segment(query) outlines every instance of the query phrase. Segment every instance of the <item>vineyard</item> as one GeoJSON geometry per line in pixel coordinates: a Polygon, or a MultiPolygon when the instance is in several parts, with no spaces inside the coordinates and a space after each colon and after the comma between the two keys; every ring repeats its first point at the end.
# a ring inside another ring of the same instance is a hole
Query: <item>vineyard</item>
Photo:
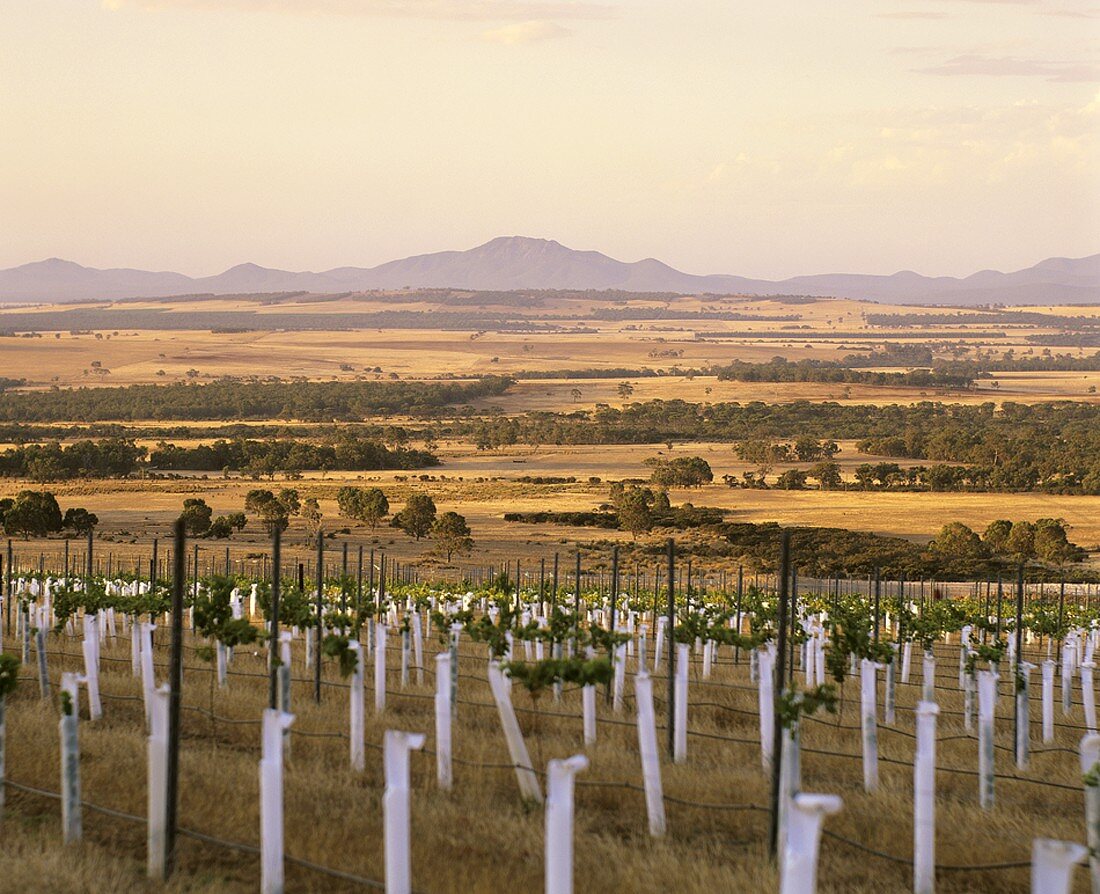
{"type": "Polygon", "coordinates": [[[672,543],[663,579],[620,576],[616,560],[606,581],[555,568],[517,591],[512,567],[486,570],[476,582],[414,581],[411,572],[371,561],[367,575],[321,549],[309,576],[276,553],[256,578],[204,572],[181,540],[169,562],[149,561],[156,574],[98,573],[90,551],[55,570],[8,560],[4,577],[5,830],[46,829],[56,849],[3,861],[16,878],[57,871],[71,890],[146,890],[145,875],[168,879],[169,890],[480,891],[500,890],[770,890],[821,891],[1027,891],[1033,872],[1066,876],[1085,848],[1032,841],[1094,842],[1098,822],[1092,628],[1100,603],[1090,586],[969,585],[950,599],[920,585],[881,581],[798,582],[784,552],[777,577],[711,581],[677,565],[672,543]]]}

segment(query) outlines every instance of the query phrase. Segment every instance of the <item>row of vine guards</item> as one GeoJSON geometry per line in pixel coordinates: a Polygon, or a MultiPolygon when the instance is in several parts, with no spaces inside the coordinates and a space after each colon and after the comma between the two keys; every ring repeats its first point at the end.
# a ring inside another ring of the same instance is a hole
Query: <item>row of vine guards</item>
{"type": "MultiPolygon", "coordinates": [[[[801,791],[801,724],[818,709],[836,710],[835,681],[858,674],[863,790],[879,791],[879,669],[884,670],[884,723],[894,726],[897,678],[908,685],[914,643],[923,647],[913,772],[913,888],[916,894],[933,894],[936,877],[936,660],[931,646],[959,632],[959,681],[967,730],[977,706],[977,800],[983,809],[995,808],[995,732],[1001,667],[1012,682],[1015,765],[1026,770],[1031,756],[1030,671],[1041,666],[1042,740],[1054,740],[1054,680],[1060,667],[1064,714],[1072,709],[1073,680],[1079,675],[1086,734],[1080,745],[1087,846],[1035,838],[1031,859],[1033,891],[1067,891],[1074,863],[1088,856],[1093,891],[1100,891],[1100,756],[1094,688],[1096,629],[1060,626],[1060,663],[1052,655],[1054,637],[1047,635],[1047,657],[1037,665],[1024,661],[1024,576],[1018,576],[1015,621],[987,617],[953,627],[934,611],[913,615],[904,602],[889,603],[883,618],[879,579],[874,582],[873,612],[834,599],[811,610],[799,600],[787,531],[781,538],[774,617],[764,618],[760,600],[743,612],[740,582],[735,612],[709,614],[706,604],[677,603],[675,545],[669,540],[664,617],[654,591],[651,616],[618,602],[618,552],[613,554],[611,599],[592,605],[575,587],[571,619],[541,599],[525,601],[519,586],[475,612],[473,596],[431,601],[442,649],[435,657],[434,749],[438,789],[452,790],[459,639],[463,634],[489,646],[488,682],[521,799],[545,809],[545,889],[553,894],[572,894],[574,778],[590,766],[584,754],[549,762],[545,794],[513,705],[513,683],[560,698],[564,682],[578,686],[583,745],[597,742],[597,686],[604,686],[613,713],[624,710],[627,668],[631,656],[639,759],[650,836],[668,832],[649,654],[652,637],[652,673],[666,665],[668,756],[676,765],[688,761],[692,654],[701,658],[701,678],[707,681],[723,646],[739,661],[744,649],[755,685],[761,761],[771,783],[769,842],[784,894],[814,892],[823,823],[843,808],[838,795],[801,791]],[[1001,641],[1002,623],[1015,635],[1001,641]],[[794,683],[800,665],[804,687],[794,683]]],[[[373,656],[374,710],[386,714],[388,641],[399,639],[401,688],[425,674],[422,606],[385,600],[383,573],[366,618],[348,614],[348,591],[326,604],[323,537],[318,535],[316,592],[306,594],[300,565],[296,599],[284,599],[278,573],[265,597],[253,586],[246,613],[237,586],[194,583],[187,608],[186,546],[182,522],[176,525],[170,607],[158,603],[155,584],[92,580],[92,541],[88,545],[88,577],[65,590],[18,581],[17,631],[26,663],[33,641],[40,694],[51,699],[45,636],[51,624],[82,635],[83,674],[61,674],[59,723],[63,836],[70,843],[82,837],[79,749],[80,687],[86,689],[90,722],[103,718],[99,681],[101,642],[117,633],[115,608],[92,600],[93,587],[137,601],[120,614],[122,632],[130,632],[132,672],[139,677],[148,739],[147,865],[150,878],[166,879],[172,874],[177,831],[184,622],[213,645],[216,680],[227,687],[235,647],[259,639],[253,616],[266,597],[269,700],[262,716],[260,782],[261,891],[278,894],[284,890],[283,773],[294,716],[290,711],[291,647],[300,636],[319,702],[323,656],[335,658],[348,683],[349,764],[355,773],[366,770],[364,718],[367,669],[373,656]],[[154,642],[159,617],[171,632],[167,683],[157,687],[154,642]]],[[[411,893],[410,753],[425,747],[425,733],[387,730],[383,742],[385,790],[382,800],[387,891],[411,893]]],[[[18,678],[19,658],[0,656],[0,781],[4,776],[5,700],[18,678]]],[[[281,540],[274,532],[273,567],[281,568],[281,540]]]]}

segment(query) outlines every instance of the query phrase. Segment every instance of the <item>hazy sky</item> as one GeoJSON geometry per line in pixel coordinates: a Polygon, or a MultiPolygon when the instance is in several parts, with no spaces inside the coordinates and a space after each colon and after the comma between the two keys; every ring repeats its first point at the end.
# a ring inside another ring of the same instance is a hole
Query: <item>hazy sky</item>
{"type": "Polygon", "coordinates": [[[242,260],[298,270],[373,264],[409,254],[472,246],[498,235],[540,235],[631,261],[653,255],[690,272],[776,277],[825,271],[968,273],[986,266],[1014,270],[1051,255],[1081,256],[1100,249],[1100,0],[466,0],[0,0],[0,268],[56,255],[92,266],[134,266],[210,275],[242,260]]]}

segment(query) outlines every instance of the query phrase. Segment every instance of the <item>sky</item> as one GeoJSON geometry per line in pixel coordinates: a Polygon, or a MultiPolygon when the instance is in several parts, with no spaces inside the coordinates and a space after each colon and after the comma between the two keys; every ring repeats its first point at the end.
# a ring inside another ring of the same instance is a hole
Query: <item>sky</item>
{"type": "Polygon", "coordinates": [[[688,272],[774,278],[824,272],[967,274],[985,268],[1016,270],[1050,256],[1077,257],[1100,252],[1100,0],[384,0],[0,0],[0,268],[57,255],[93,267],[127,266],[207,275],[245,261],[297,271],[371,265],[411,254],[472,247],[499,235],[539,236],[629,261],[654,256],[688,272]]]}

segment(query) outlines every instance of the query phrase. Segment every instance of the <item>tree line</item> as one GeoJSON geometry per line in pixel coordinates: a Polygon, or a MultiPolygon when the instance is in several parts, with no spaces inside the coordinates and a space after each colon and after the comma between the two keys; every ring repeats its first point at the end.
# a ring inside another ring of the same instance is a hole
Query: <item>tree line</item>
{"type": "Polygon", "coordinates": [[[356,471],[399,469],[416,469],[439,465],[439,459],[429,451],[398,446],[391,449],[378,441],[363,439],[349,432],[331,444],[316,444],[299,440],[277,440],[263,441],[250,439],[220,440],[207,444],[187,447],[161,442],[149,455],[149,466],[158,470],[239,471],[272,476],[279,472],[293,472],[305,470],[333,470],[356,471]]]}
{"type": "Polygon", "coordinates": [[[143,468],[159,471],[231,471],[273,477],[277,473],[295,474],[305,470],[369,471],[393,469],[416,469],[439,465],[439,459],[430,451],[399,446],[391,448],[375,440],[361,438],[348,431],[332,443],[316,444],[300,440],[265,440],[240,439],[187,447],[161,442],[151,453],[131,440],[119,438],[79,441],[67,446],[56,443],[20,445],[0,453],[0,476],[30,478],[41,483],[81,477],[125,477],[143,468]]]}
{"type": "Polygon", "coordinates": [[[182,383],[50,390],[43,392],[0,392],[0,421],[27,422],[138,420],[191,420],[292,419],[307,421],[351,420],[380,415],[433,416],[450,407],[461,406],[478,399],[503,394],[513,382],[509,377],[487,376],[471,381],[308,382],[248,382],[221,380],[202,385],[182,383]]]}
{"type": "MultiPolygon", "coordinates": [[[[519,444],[644,444],[710,440],[765,444],[780,439],[855,439],[861,452],[889,457],[934,460],[976,467],[969,486],[990,490],[1100,494],[1100,406],[1070,401],[1024,404],[1005,402],[999,407],[992,402],[971,406],[926,402],[905,406],[847,405],[798,401],[787,404],[743,403],[699,403],[653,400],[617,408],[608,406],[568,414],[534,413],[508,418],[453,421],[437,431],[472,438],[481,448],[519,444]]],[[[947,474],[928,468],[924,472],[942,481],[947,474]]]]}
{"type": "Polygon", "coordinates": [[[737,360],[726,366],[714,369],[718,379],[749,382],[799,382],[853,384],[931,388],[968,388],[973,387],[975,376],[966,373],[933,369],[914,369],[903,372],[881,372],[852,368],[839,361],[808,359],[791,361],[779,356],[766,363],[753,363],[737,360]]]}

